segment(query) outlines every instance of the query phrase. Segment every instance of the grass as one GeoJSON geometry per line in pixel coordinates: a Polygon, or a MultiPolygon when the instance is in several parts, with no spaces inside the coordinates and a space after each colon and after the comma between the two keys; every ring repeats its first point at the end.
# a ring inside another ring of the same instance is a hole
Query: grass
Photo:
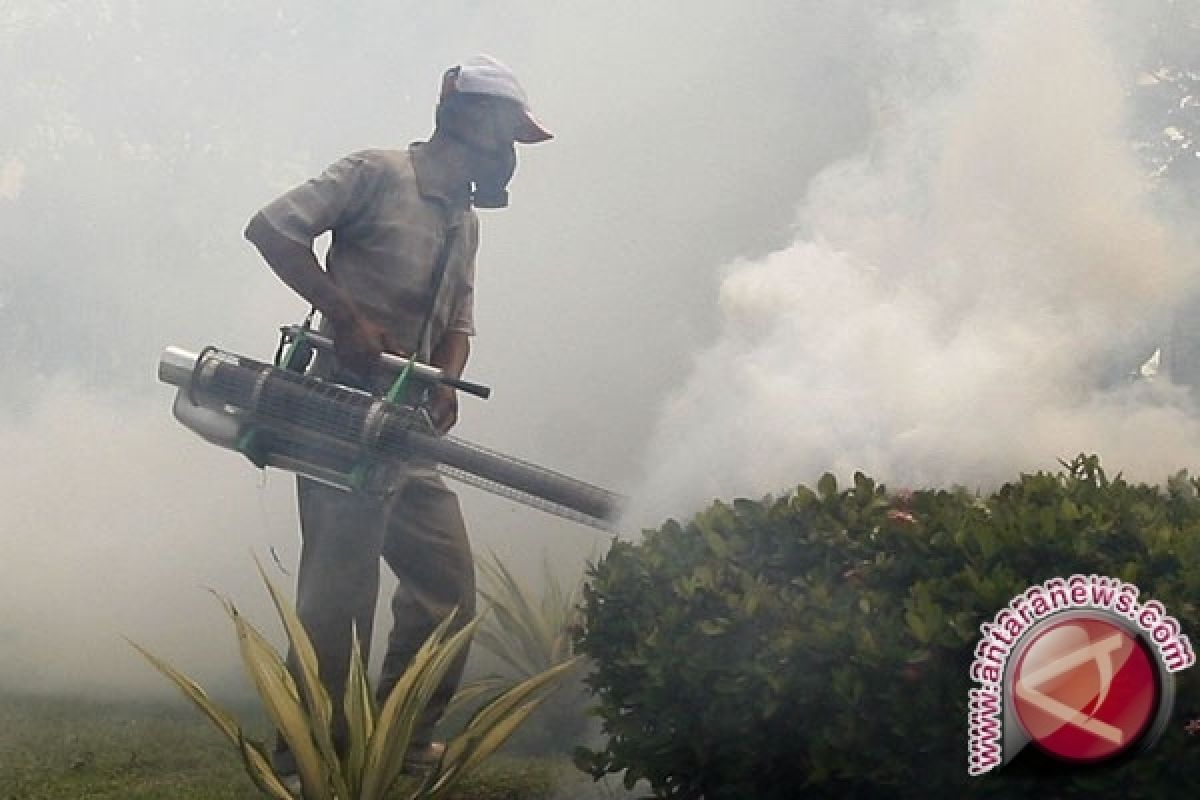
{"type": "MultiPolygon", "coordinates": [[[[156,703],[0,694],[0,800],[250,800],[261,797],[243,771],[240,760],[229,744],[192,708],[182,703],[156,703]]],[[[465,781],[453,796],[457,800],[546,800],[578,783],[583,795],[589,780],[559,760],[497,757],[486,763],[476,778],[465,781]]],[[[261,720],[262,739],[270,728],[257,711],[237,708],[240,717],[261,720]]]]}

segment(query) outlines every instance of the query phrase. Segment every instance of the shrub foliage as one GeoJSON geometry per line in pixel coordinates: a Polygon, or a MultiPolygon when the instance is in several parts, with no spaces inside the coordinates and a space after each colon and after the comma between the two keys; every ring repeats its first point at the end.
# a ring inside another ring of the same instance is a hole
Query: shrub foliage
{"type": "Polygon", "coordinates": [[[831,475],[774,500],[718,502],[683,525],[671,520],[636,544],[619,540],[591,571],[584,595],[586,622],[577,646],[596,661],[588,678],[608,740],[602,750],[579,750],[576,762],[595,776],[624,771],[628,783],[646,778],[660,797],[679,798],[1111,797],[1146,798],[1197,796],[1200,776],[1181,767],[1200,753],[1200,741],[1183,729],[1200,707],[1200,694],[1192,671],[1179,674],[1172,723],[1153,751],[1118,765],[1066,772],[1049,769],[1028,747],[1013,765],[975,779],[966,774],[968,670],[981,625],[1021,590],[1056,576],[1092,573],[1119,577],[1164,603],[1186,633],[1200,630],[1200,495],[1197,481],[1180,472],[1162,488],[1108,477],[1095,457],[1080,456],[1057,473],[1024,474],[985,499],[963,490],[891,492],[860,473],[842,490],[831,475]]]}

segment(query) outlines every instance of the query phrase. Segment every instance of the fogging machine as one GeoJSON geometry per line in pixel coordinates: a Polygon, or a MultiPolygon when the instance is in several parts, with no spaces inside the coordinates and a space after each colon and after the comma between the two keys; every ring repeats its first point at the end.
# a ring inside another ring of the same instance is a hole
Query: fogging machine
{"type": "Polygon", "coordinates": [[[172,411],[177,420],[209,442],[241,453],[260,468],[272,467],[300,474],[350,491],[373,492],[402,464],[427,464],[448,477],[559,516],[610,531],[623,500],[614,493],[545,468],[436,431],[419,399],[424,391],[440,383],[483,399],[491,395],[489,387],[449,376],[436,367],[390,353],[382,353],[376,368],[392,388],[380,395],[305,373],[310,351],[333,351],[334,342],[306,326],[284,326],[276,364],[268,364],[210,346],[197,353],[173,346],[163,351],[158,368],[159,379],[178,388],[172,411]]]}

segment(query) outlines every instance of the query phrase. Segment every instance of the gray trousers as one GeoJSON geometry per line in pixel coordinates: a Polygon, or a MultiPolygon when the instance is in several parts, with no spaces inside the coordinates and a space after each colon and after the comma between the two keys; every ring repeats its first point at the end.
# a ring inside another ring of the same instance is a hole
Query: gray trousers
{"type": "MultiPolygon", "coordinates": [[[[297,490],[303,541],[297,584],[297,610],[316,651],[321,677],[335,709],[335,740],[344,745],[345,718],[341,712],[349,665],[352,624],[356,628],[364,660],[368,659],[379,585],[379,565],[381,556],[399,581],[391,603],[393,621],[376,694],[380,706],[431,631],[457,607],[456,629],[467,623],[475,614],[474,564],[458,498],[431,469],[413,469],[396,491],[382,500],[344,491],[303,477],[298,478],[297,490]]],[[[426,745],[461,679],[466,657],[465,651],[446,675],[418,723],[413,740],[415,746],[426,745]]],[[[275,763],[286,768],[289,755],[279,739],[275,763]]]]}

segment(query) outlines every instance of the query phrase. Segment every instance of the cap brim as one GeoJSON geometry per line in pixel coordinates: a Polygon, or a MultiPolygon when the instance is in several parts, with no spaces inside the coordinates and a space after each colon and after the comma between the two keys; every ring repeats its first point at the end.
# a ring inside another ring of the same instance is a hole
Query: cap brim
{"type": "Polygon", "coordinates": [[[527,144],[534,144],[546,141],[553,138],[553,134],[526,109],[523,116],[524,123],[518,131],[515,140],[520,143],[527,144]]]}

